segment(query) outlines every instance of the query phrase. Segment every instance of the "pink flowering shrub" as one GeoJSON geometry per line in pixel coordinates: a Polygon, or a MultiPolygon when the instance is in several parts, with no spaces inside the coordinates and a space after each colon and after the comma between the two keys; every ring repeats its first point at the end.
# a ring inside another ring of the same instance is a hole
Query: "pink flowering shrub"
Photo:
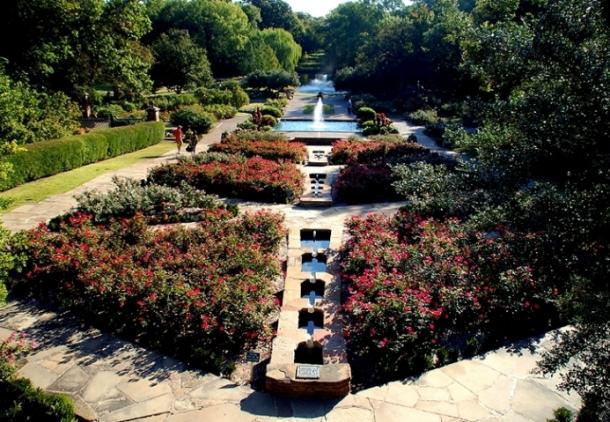
{"type": "Polygon", "coordinates": [[[212,145],[209,150],[211,152],[219,152],[235,154],[241,154],[247,157],[259,156],[260,157],[273,160],[287,160],[295,162],[301,162],[306,160],[307,152],[304,144],[299,142],[295,142],[271,140],[246,140],[230,135],[220,143],[212,145]]]}
{"type": "Polygon", "coordinates": [[[330,162],[334,164],[367,163],[376,162],[381,162],[399,157],[403,158],[413,156],[429,153],[429,150],[417,143],[403,140],[399,137],[393,138],[386,140],[343,140],[335,141],[332,148],[330,162]]]}
{"type": "Polygon", "coordinates": [[[95,225],[88,214],[73,215],[54,232],[42,225],[28,233],[30,259],[20,285],[15,286],[59,302],[64,307],[73,309],[97,325],[115,330],[123,336],[182,357],[199,366],[218,371],[226,370],[235,356],[271,333],[265,319],[276,309],[271,281],[281,273],[276,253],[284,233],[281,216],[266,212],[244,215],[235,220],[209,219],[195,228],[148,229],[145,218],[139,214],[132,218],[111,221],[106,225],[95,225]]]}
{"type": "Polygon", "coordinates": [[[392,185],[393,180],[391,170],[389,166],[383,164],[379,165],[357,164],[349,165],[341,170],[333,185],[333,193],[335,197],[347,203],[351,204],[393,200],[399,199],[392,185]]]}
{"type": "Polygon", "coordinates": [[[394,379],[449,361],[469,352],[478,352],[481,348],[515,336],[523,336],[548,326],[550,317],[554,314],[554,302],[557,292],[535,268],[540,234],[517,235],[503,227],[492,233],[470,233],[458,220],[449,220],[443,223],[403,211],[390,218],[375,214],[363,218],[354,217],[347,224],[349,239],[342,248],[340,262],[343,279],[348,284],[349,296],[343,307],[349,322],[345,333],[352,361],[366,361],[367,378],[394,379]]]}
{"type": "Polygon", "coordinates": [[[237,156],[232,156],[236,158],[223,161],[211,161],[200,163],[189,161],[156,167],[149,173],[149,181],[168,186],[176,186],[183,181],[208,193],[213,193],[223,196],[254,200],[261,202],[289,203],[295,201],[303,192],[304,177],[294,163],[286,161],[275,161],[257,157],[242,159],[237,156]]]}

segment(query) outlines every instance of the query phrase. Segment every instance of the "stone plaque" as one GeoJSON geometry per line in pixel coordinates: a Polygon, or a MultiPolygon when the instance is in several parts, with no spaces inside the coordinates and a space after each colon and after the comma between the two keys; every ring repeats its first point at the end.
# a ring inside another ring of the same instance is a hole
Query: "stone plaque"
{"type": "Polygon", "coordinates": [[[320,367],[311,365],[298,365],[296,372],[296,378],[301,379],[320,379],[320,367]]]}
{"type": "Polygon", "coordinates": [[[260,353],[254,352],[247,352],[246,357],[247,362],[251,362],[258,363],[260,360],[260,353]]]}

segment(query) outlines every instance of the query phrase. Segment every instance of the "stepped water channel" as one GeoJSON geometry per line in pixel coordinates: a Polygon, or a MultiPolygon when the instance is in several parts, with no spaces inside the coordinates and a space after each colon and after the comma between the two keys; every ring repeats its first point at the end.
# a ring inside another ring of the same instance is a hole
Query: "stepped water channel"
{"type": "MultiPolygon", "coordinates": [[[[343,336],[343,324],[340,317],[341,281],[333,268],[334,259],[342,240],[342,230],[321,220],[310,226],[293,226],[289,228],[287,268],[282,305],[276,337],[273,342],[271,358],[266,371],[265,387],[268,391],[282,396],[327,398],[342,397],[350,393],[351,371],[347,358],[345,340],[343,336]]],[[[342,166],[330,166],[328,160],[332,147],[332,141],[336,140],[336,127],[329,129],[323,115],[323,91],[329,96],[336,95],[331,81],[321,78],[311,82],[318,85],[311,88],[305,87],[305,93],[318,93],[306,97],[308,101],[315,101],[313,119],[300,121],[312,134],[292,136],[297,140],[306,144],[308,155],[307,162],[300,167],[305,176],[305,188],[298,207],[331,207],[333,202],[331,186],[342,166]]],[[[344,119],[338,122],[352,128],[356,127],[356,121],[344,119]]],[[[352,130],[341,137],[345,137],[356,131],[352,130]]]]}

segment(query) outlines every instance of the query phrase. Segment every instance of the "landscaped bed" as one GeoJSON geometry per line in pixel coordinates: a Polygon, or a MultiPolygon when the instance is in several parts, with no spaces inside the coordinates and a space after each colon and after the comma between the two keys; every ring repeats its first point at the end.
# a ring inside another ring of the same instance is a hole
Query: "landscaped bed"
{"type": "Polygon", "coordinates": [[[149,181],[162,185],[173,186],[185,182],[197,188],[226,197],[254,200],[261,202],[290,203],[294,201],[302,194],[304,177],[294,163],[286,161],[275,161],[257,157],[247,158],[237,155],[213,153],[209,154],[201,154],[193,160],[184,160],[176,164],[160,166],[152,170],[149,175],[149,181]]]}
{"type": "Polygon", "coordinates": [[[211,146],[209,151],[236,154],[240,154],[249,157],[258,156],[266,159],[275,160],[288,160],[294,162],[302,162],[306,160],[307,152],[304,144],[299,142],[295,142],[271,140],[249,140],[240,138],[231,134],[220,143],[211,146]]]}
{"type": "Polygon", "coordinates": [[[330,162],[334,164],[346,164],[346,167],[342,169],[333,186],[333,193],[336,198],[347,203],[365,203],[396,200],[401,199],[393,186],[395,178],[391,167],[398,163],[412,163],[420,161],[437,164],[445,164],[451,167],[455,165],[454,161],[434,153],[415,142],[405,140],[399,135],[374,136],[366,140],[340,140],[333,143],[330,162]]]}
{"type": "Polygon", "coordinates": [[[397,379],[474,354],[512,338],[520,338],[550,328],[556,320],[556,299],[559,293],[540,267],[542,233],[514,233],[502,226],[488,233],[476,232],[453,218],[442,222],[424,218],[403,210],[390,219],[375,213],[363,218],[354,217],[347,224],[349,239],[341,250],[339,264],[349,292],[344,308],[348,322],[346,333],[349,354],[357,385],[397,379]]]}
{"type": "Polygon", "coordinates": [[[22,276],[12,286],[15,291],[27,292],[75,311],[97,326],[113,330],[124,337],[180,357],[198,366],[220,372],[230,370],[237,356],[271,334],[268,318],[275,309],[272,281],[281,274],[277,255],[280,241],[284,235],[281,216],[266,212],[247,214],[235,219],[227,214],[208,219],[194,228],[170,228],[150,230],[141,214],[96,225],[91,214],[82,213],[71,216],[54,230],[42,225],[26,234],[16,253],[27,258],[22,276]]]}

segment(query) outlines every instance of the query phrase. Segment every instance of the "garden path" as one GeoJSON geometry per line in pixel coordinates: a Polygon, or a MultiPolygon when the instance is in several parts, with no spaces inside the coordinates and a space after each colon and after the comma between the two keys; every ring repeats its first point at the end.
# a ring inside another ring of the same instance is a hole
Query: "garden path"
{"type": "MultiPolygon", "coordinates": [[[[116,176],[140,179],[144,179],[150,169],[164,163],[173,161],[176,157],[176,152],[172,151],[160,157],[146,159],[130,166],[103,174],[73,190],[49,197],[39,203],[23,205],[2,215],[2,227],[14,232],[31,228],[56,216],[67,212],[76,205],[75,196],[90,190],[97,190],[103,192],[113,187],[112,178],[116,176]]],[[[199,146],[209,145],[220,141],[222,133],[235,130],[237,126],[248,118],[247,114],[240,113],[234,117],[220,122],[207,134],[203,136],[199,146]]],[[[183,149],[182,154],[189,154],[183,149]]]]}
{"type": "Polygon", "coordinates": [[[351,394],[340,400],[293,400],[276,397],[192,368],[185,364],[90,328],[68,313],[58,314],[42,309],[35,304],[13,302],[0,311],[0,341],[15,331],[24,331],[41,345],[23,361],[18,375],[28,377],[37,386],[50,391],[63,392],[74,398],[78,413],[87,420],[111,421],[222,422],[258,422],[278,420],[328,422],[423,422],[486,421],[545,422],[557,407],[580,408],[579,397],[557,391],[558,377],[547,378],[531,373],[539,354],[553,343],[553,333],[506,348],[430,371],[415,379],[397,381],[351,394]]]}

